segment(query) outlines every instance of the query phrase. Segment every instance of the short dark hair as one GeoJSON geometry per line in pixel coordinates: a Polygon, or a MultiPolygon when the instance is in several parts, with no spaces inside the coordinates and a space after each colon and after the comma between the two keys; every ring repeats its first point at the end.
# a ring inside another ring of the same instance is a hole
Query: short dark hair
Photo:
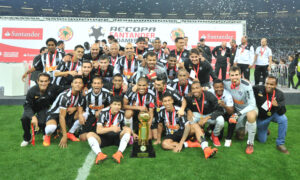
{"type": "Polygon", "coordinates": [[[100,41],[104,43],[107,44],[107,41],[104,39],[103,39],[100,41]]]}
{"type": "Polygon", "coordinates": [[[48,42],[54,42],[55,46],[57,46],[57,42],[56,39],[52,38],[48,38],[46,41],[46,45],[48,45],[48,42]]]}
{"type": "Polygon", "coordinates": [[[184,40],[184,38],[182,37],[176,37],[175,42],[176,44],[180,39],[184,40]]]}
{"type": "Polygon", "coordinates": [[[218,83],[222,83],[223,85],[223,81],[219,79],[215,79],[213,82],[213,85],[218,83]]]}
{"type": "Polygon", "coordinates": [[[278,79],[273,75],[268,75],[267,78],[275,79],[277,85],[278,82],[278,79]]]}
{"type": "Polygon", "coordinates": [[[40,73],[39,72],[37,80],[39,80],[41,76],[49,77],[48,78],[50,81],[50,75],[46,73],[42,73],[44,72],[40,73]]]}
{"type": "Polygon", "coordinates": [[[145,57],[148,58],[149,56],[153,57],[154,55],[156,58],[156,53],[155,53],[152,51],[148,51],[148,52],[145,57]]]}
{"type": "Polygon", "coordinates": [[[101,77],[102,76],[97,75],[93,77],[92,81],[93,83],[95,79],[100,79],[102,83],[103,81],[101,77]]]}
{"type": "Polygon", "coordinates": [[[60,40],[57,42],[57,46],[62,45],[60,44],[64,44],[64,41],[60,40]]]}
{"type": "Polygon", "coordinates": [[[158,81],[163,81],[163,84],[166,84],[167,82],[167,76],[166,78],[165,74],[158,74],[157,77],[156,81],[157,80],[158,81]]]}
{"type": "Polygon", "coordinates": [[[91,62],[92,61],[87,60],[84,60],[83,59],[82,64],[88,63],[92,66],[93,66],[91,62]]]}
{"type": "Polygon", "coordinates": [[[106,55],[104,54],[100,56],[99,60],[105,60],[109,61],[109,57],[106,55]]]}
{"type": "Polygon", "coordinates": [[[191,86],[195,84],[199,84],[201,88],[201,84],[200,81],[193,81],[191,86]]]}
{"type": "Polygon", "coordinates": [[[118,43],[118,40],[116,39],[111,40],[116,43],[118,43]]]}
{"type": "Polygon", "coordinates": [[[47,50],[47,47],[43,47],[40,49],[40,53],[42,53],[46,48],[47,50]]]}
{"type": "Polygon", "coordinates": [[[195,54],[200,55],[200,53],[198,49],[199,48],[194,48],[190,50],[190,54],[195,54]]]}
{"type": "Polygon", "coordinates": [[[139,37],[136,41],[136,43],[141,42],[145,42],[145,38],[143,37],[139,37]]]}
{"type": "Polygon", "coordinates": [[[230,66],[229,72],[233,71],[231,72],[239,71],[240,75],[241,74],[241,70],[240,67],[239,67],[235,65],[234,64],[231,68],[230,66]]]}
{"type": "Polygon", "coordinates": [[[118,74],[113,75],[113,80],[115,77],[119,77],[123,79],[123,77],[120,73],[116,73],[118,74]]]}
{"type": "Polygon", "coordinates": [[[74,80],[79,79],[81,79],[83,82],[83,77],[80,75],[75,75],[73,78],[72,82],[74,82],[74,80]]]}
{"type": "Polygon", "coordinates": [[[112,40],[116,39],[115,38],[113,35],[109,35],[107,38],[107,39],[112,40]]]}
{"type": "Polygon", "coordinates": [[[116,95],[114,96],[112,96],[111,100],[111,104],[114,102],[121,102],[121,105],[123,105],[123,100],[122,96],[116,95]]]}
{"type": "Polygon", "coordinates": [[[144,81],[147,82],[148,85],[148,78],[142,76],[142,78],[141,76],[138,80],[138,82],[144,81]]]}
{"type": "Polygon", "coordinates": [[[167,44],[166,40],[165,42],[164,40],[163,44],[167,44]]]}
{"type": "Polygon", "coordinates": [[[97,39],[96,41],[95,39],[95,43],[99,43],[101,41],[97,39]]]}
{"type": "Polygon", "coordinates": [[[170,97],[174,100],[172,95],[169,93],[167,92],[163,94],[162,99],[162,100],[167,97],[170,97]]]}
{"type": "Polygon", "coordinates": [[[159,37],[156,37],[154,41],[158,40],[161,41],[159,37]]]}
{"type": "Polygon", "coordinates": [[[174,54],[169,54],[168,58],[167,56],[168,61],[170,58],[174,58],[177,59],[177,56],[174,54]]]}
{"type": "Polygon", "coordinates": [[[74,49],[75,50],[77,50],[79,48],[86,49],[81,45],[76,45],[74,49]]]}

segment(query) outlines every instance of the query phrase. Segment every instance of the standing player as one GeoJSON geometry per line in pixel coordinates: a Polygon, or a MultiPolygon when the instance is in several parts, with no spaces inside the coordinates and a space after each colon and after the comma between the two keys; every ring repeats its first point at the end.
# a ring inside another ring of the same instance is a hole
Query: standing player
{"type": "Polygon", "coordinates": [[[253,90],[251,85],[248,81],[241,79],[241,69],[236,66],[231,66],[229,73],[230,79],[224,81],[224,85],[225,89],[229,91],[233,98],[234,103],[235,113],[230,117],[229,122],[233,125],[229,125],[233,129],[228,129],[228,135],[231,134],[231,136],[227,136],[226,140],[231,140],[235,125],[236,124],[237,135],[239,139],[243,139],[247,130],[248,136],[246,152],[248,154],[252,154],[254,150],[253,146],[254,144],[254,140],[256,132],[256,119],[258,112],[254,95],[253,90]],[[245,126],[245,131],[244,129],[245,126]]]}
{"type": "Polygon", "coordinates": [[[230,67],[234,65],[234,61],[236,53],[237,48],[236,41],[235,39],[231,39],[230,44],[231,48],[230,49],[230,67]]]}
{"type": "Polygon", "coordinates": [[[54,102],[48,112],[47,122],[45,129],[45,134],[43,145],[46,146],[50,146],[51,135],[55,132],[58,124],[59,124],[61,128],[62,136],[59,146],[63,148],[67,147],[67,139],[74,141],[80,141],[72,134],[78,129],[80,125],[79,123],[84,124],[85,120],[83,116],[83,111],[84,99],[80,93],[83,87],[83,81],[81,76],[74,76],[71,86],[72,88],[65,91],[60,94],[59,95],[54,102]],[[71,128],[67,134],[66,125],[71,128]],[[73,121],[78,118],[80,120],[73,121]]]}
{"type": "Polygon", "coordinates": [[[215,73],[218,78],[219,76],[219,72],[221,68],[222,71],[222,80],[226,80],[227,66],[228,57],[230,57],[230,50],[227,46],[226,48],[226,41],[222,42],[221,46],[217,46],[213,49],[212,54],[216,59],[215,69],[215,73]]]}
{"type": "Polygon", "coordinates": [[[166,68],[167,75],[169,80],[173,80],[173,79],[177,78],[178,68],[176,65],[177,62],[176,55],[172,54],[170,54],[167,58],[166,60],[161,60],[162,64],[163,63],[166,68]]]}
{"type": "Polygon", "coordinates": [[[249,80],[250,76],[250,68],[253,63],[254,59],[254,49],[252,45],[248,44],[247,36],[243,36],[241,41],[242,43],[237,49],[234,61],[234,65],[237,65],[241,70],[241,74],[243,74],[244,78],[248,80],[249,80]]]}
{"type": "Polygon", "coordinates": [[[100,146],[103,147],[114,145],[119,147],[117,152],[112,156],[114,160],[118,163],[120,163],[123,157],[123,153],[126,148],[128,143],[130,139],[131,129],[125,126],[124,119],[124,112],[120,109],[122,109],[122,98],[118,96],[113,97],[111,105],[101,111],[97,125],[97,131],[96,129],[97,134],[94,132],[89,132],[87,135],[87,140],[91,148],[97,155],[95,162],[97,165],[101,161],[105,160],[108,156],[102,152],[100,146]]]}
{"type": "Polygon", "coordinates": [[[185,42],[183,37],[177,37],[175,40],[175,47],[176,45],[175,49],[170,52],[170,56],[172,54],[176,56],[178,64],[179,63],[186,61],[189,57],[189,51],[185,49],[184,50],[185,42]]]}
{"type": "Polygon", "coordinates": [[[57,94],[56,90],[55,89],[50,83],[50,75],[46,73],[40,73],[37,80],[37,85],[36,85],[29,89],[26,96],[26,100],[24,104],[24,112],[21,119],[24,132],[23,137],[23,142],[21,143],[21,147],[27,146],[29,143],[31,139],[30,128],[30,123],[34,125],[36,130],[37,129],[43,129],[43,132],[44,131],[46,120],[46,114],[50,106],[55,99],[57,94]]]}
{"type": "Polygon", "coordinates": [[[205,39],[203,38],[201,38],[198,46],[196,47],[202,52],[203,52],[204,57],[206,58],[209,63],[213,62],[212,61],[212,55],[211,50],[209,46],[205,45],[205,39]]]}
{"type": "Polygon", "coordinates": [[[110,55],[109,58],[110,64],[113,66],[115,66],[115,64],[119,58],[120,57],[119,52],[120,46],[116,43],[112,43],[109,48],[110,55]]]}
{"type": "Polygon", "coordinates": [[[152,51],[156,54],[157,60],[159,63],[163,62],[161,61],[166,59],[166,55],[167,51],[165,54],[165,49],[163,49],[161,45],[161,41],[160,38],[155,38],[154,43],[154,44],[153,48],[149,49],[148,52],[152,51]]]}
{"type": "Polygon", "coordinates": [[[276,145],[278,150],[286,154],[290,154],[285,146],[285,139],[287,130],[288,120],[284,113],[286,113],[285,100],[283,92],[276,88],[277,84],[277,79],[273,76],[268,76],[266,80],[265,86],[261,85],[255,86],[253,88],[256,100],[256,103],[259,110],[259,114],[257,119],[258,141],[264,143],[266,142],[267,138],[268,127],[271,121],[278,123],[278,137],[276,140],[276,145]]]}
{"type": "Polygon", "coordinates": [[[267,45],[267,40],[266,38],[262,38],[261,41],[261,46],[259,46],[256,50],[253,64],[252,65],[253,68],[255,65],[255,70],[254,74],[255,80],[255,85],[258,85],[261,78],[261,76],[263,85],[270,69],[270,65],[272,61],[272,51],[267,45]]]}

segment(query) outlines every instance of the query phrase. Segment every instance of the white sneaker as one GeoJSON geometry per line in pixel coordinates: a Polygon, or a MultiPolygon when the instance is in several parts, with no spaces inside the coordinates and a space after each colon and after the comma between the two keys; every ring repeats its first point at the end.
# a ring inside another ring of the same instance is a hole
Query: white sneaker
{"type": "Polygon", "coordinates": [[[22,147],[24,147],[28,145],[30,143],[27,141],[23,140],[21,144],[19,145],[22,147]]]}
{"type": "Polygon", "coordinates": [[[229,139],[225,139],[224,147],[225,146],[226,147],[230,147],[232,143],[232,140],[229,139]]]}

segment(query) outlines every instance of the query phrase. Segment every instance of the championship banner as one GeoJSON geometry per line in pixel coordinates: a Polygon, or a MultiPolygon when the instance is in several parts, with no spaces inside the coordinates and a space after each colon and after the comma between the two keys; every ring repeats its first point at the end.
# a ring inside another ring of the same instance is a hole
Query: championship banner
{"type": "Polygon", "coordinates": [[[42,17],[23,17],[22,18],[0,16],[0,31],[1,35],[0,48],[0,62],[17,62],[32,61],[34,57],[38,54],[41,47],[46,46],[45,41],[51,37],[65,42],[66,51],[72,50],[77,45],[86,42],[92,44],[97,40],[107,39],[107,35],[113,35],[123,47],[128,42],[135,44],[137,37],[147,37],[152,41],[158,36],[162,42],[166,41],[170,49],[174,48],[174,41],[176,37],[182,37],[187,36],[189,39],[188,45],[195,47],[201,38],[205,38],[208,46],[214,47],[221,44],[222,41],[229,42],[230,39],[236,39],[239,45],[241,38],[245,33],[246,21],[214,21],[194,20],[142,19],[116,19],[110,18],[106,19],[102,18],[64,18],[42,17]]]}

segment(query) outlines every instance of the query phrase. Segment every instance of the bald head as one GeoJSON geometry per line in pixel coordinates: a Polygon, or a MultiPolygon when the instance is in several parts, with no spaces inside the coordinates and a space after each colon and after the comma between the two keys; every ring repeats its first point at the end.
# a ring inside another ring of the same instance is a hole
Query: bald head
{"type": "Polygon", "coordinates": [[[267,44],[267,39],[266,38],[262,38],[261,41],[261,46],[266,46],[267,44]]]}

